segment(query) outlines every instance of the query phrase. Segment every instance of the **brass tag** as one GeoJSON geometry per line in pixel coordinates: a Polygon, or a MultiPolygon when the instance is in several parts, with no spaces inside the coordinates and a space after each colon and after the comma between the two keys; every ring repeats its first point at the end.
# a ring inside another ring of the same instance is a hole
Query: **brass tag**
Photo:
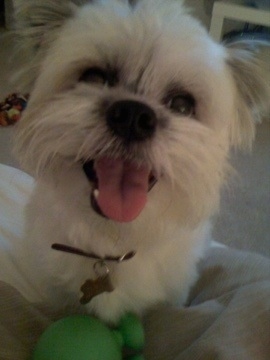
{"type": "Polygon", "coordinates": [[[114,289],[113,284],[112,286],[111,280],[109,275],[106,275],[102,277],[99,277],[95,280],[87,279],[83,285],[82,285],[80,290],[84,293],[80,300],[80,303],[84,305],[88,303],[96,296],[102,293],[107,292],[112,292],[114,289]]]}

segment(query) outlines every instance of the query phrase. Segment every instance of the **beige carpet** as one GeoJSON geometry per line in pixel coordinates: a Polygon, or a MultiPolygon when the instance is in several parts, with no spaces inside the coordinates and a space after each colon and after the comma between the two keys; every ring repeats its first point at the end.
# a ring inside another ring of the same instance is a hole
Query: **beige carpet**
{"type": "MultiPolygon", "coordinates": [[[[233,154],[232,159],[234,165],[238,172],[239,177],[232,180],[223,195],[220,213],[215,220],[214,235],[215,239],[235,247],[259,252],[266,255],[270,256],[270,122],[266,122],[258,126],[257,136],[252,154],[233,154]]],[[[0,100],[12,90],[16,90],[7,82],[10,76],[9,60],[12,46],[12,40],[9,36],[5,38],[0,38],[0,100]]],[[[11,142],[13,127],[8,128],[0,128],[0,163],[17,166],[11,154],[11,142]]]]}

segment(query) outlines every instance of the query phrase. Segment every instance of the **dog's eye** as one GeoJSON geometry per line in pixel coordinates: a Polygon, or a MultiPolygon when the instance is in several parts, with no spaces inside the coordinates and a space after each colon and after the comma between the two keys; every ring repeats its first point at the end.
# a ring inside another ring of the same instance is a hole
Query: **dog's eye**
{"type": "Polygon", "coordinates": [[[90,68],[84,71],[81,76],[80,75],[79,81],[96,84],[101,85],[105,85],[109,83],[109,77],[107,73],[102,69],[94,67],[95,68],[90,68]]]}
{"type": "Polygon", "coordinates": [[[173,111],[179,113],[180,115],[187,116],[193,116],[195,113],[195,99],[189,94],[180,94],[170,98],[168,102],[167,101],[167,106],[173,111]]]}

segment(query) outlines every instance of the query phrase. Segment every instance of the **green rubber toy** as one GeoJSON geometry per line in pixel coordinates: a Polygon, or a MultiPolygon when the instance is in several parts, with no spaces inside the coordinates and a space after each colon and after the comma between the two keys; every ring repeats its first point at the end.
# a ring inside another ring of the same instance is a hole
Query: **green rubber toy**
{"type": "Polygon", "coordinates": [[[144,344],[144,332],[143,327],[138,317],[133,314],[126,314],[120,321],[119,327],[115,329],[110,328],[99,320],[89,315],[75,315],[67,317],[57,321],[48,327],[41,336],[32,354],[31,360],[123,360],[123,348],[128,348],[130,353],[135,353],[124,359],[133,360],[144,360],[143,355],[139,353],[142,351],[144,344]]]}

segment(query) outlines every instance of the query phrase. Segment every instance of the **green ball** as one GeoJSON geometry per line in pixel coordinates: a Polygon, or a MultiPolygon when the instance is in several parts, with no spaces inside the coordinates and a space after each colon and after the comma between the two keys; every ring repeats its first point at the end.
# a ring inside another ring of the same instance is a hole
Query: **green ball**
{"type": "Polygon", "coordinates": [[[118,343],[115,336],[111,330],[99,320],[88,315],[74,315],[62,319],[52,324],[41,336],[35,348],[31,360],[117,360],[122,360],[121,344],[118,343]]]}
{"type": "Polygon", "coordinates": [[[129,360],[145,360],[145,357],[142,355],[134,355],[128,358],[126,359],[129,360]]]}
{"type": "Polygon", "coordinates": [[[135,350],[140,350],[144,347],[145,339],[144,330],[141,322],[138,316],[134,315],[136,314],[129,313],[124,316],[121,320],[119,326],[119,330],[123,337],[124,342],[125,346],[135,350]]]}

